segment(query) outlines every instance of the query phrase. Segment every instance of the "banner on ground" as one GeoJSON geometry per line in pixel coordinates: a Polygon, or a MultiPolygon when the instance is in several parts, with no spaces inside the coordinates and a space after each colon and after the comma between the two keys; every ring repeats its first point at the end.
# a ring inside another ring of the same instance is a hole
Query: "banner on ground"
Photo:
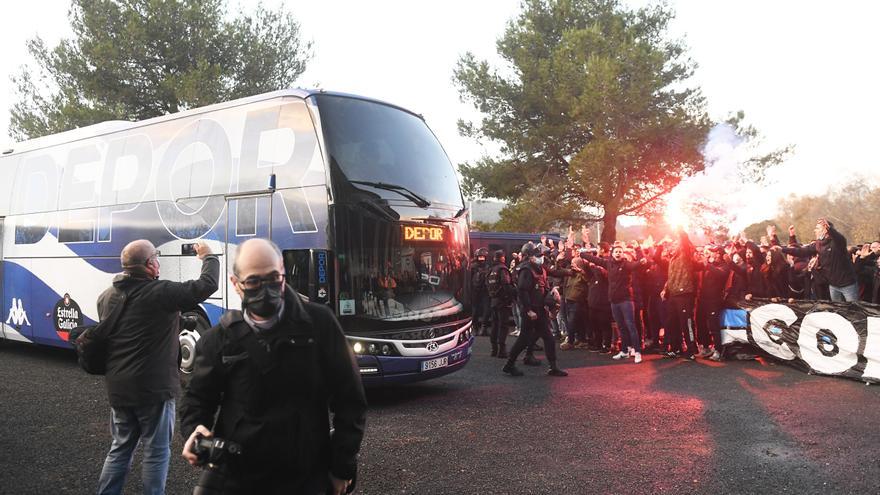
{"type": "Polygon", "coordinates": [[[839,303],[816,301],[776,302],[764,299],[739,302],[740,309],[726,309],[722,318],[722,344],[728,344],[738,342],[752,345],[772,356],[806,372],[846,377],[869,382],[880,382],[880,306],[861,302],[839,303]]]}

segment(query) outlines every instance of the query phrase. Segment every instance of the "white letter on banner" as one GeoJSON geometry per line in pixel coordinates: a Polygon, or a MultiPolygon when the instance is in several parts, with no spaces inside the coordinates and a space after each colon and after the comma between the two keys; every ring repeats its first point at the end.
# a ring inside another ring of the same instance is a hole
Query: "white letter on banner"
{"type": "Polygon", "coordinates": [[[867,332],[865,349],[863,354],[867,361],[867,363],[863,374],[863,378],[867,378],[880,380],[880,318],[876,317],[867,317],[867,332]]]}
{"type": "Polygon", "coordinates": [[[786,343],[775,343],[768,334],[771,329],[765,330],[764,328],[770,320],[780,320],[784,322],[789,326],[797,321],[797,316],[790,307],[779,304],[768,304],[755,309],[750,312],[750,319],[751,333],[754,340],[763,350],[776,357],[786,360],[793,360],[796,356],[786,343]]]}
{"type": "Polygon", "coordinates": [[[817,312],[808,314],[801,324],[798,342],[802,359],[808,363],[814,370],[827,374],[841,373],[853,367],[858,361],[859,336],[852,324],[845,318],[839,314],[828,312],[817,312]],[[817,333],[822,330],[826,330],[834,335],[838,352],[834,355],[825,355],[820,350],[820,345],[830,352],[833,348],[832,343],[819,343],[817,333]]]}

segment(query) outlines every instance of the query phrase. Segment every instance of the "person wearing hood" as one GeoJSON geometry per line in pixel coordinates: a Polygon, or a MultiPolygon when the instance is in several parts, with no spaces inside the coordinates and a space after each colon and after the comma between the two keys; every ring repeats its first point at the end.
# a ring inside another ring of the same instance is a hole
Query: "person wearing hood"
{"type": "Polygon", "coordinates": [[[109,334],[105,379],[111,410],[111,446],[103,465],[98,488],[98,494],[121,494],[138,443],[143,444],[142,487],[144,494],[164,494],[176,411],[175,398],[181,393],[178,367],[179,345],[178,341],[180,312],[194,308],[218,290],[219,262],[205,242],[196,243],[196,254],[203,261],[199,279],[186,282],[160,280],[160,253],[149,240],[137,240],[126,245],[121,254],[122,273],[114,278],[112,286],[100,294],[97,304],[99,319],[106,320],[117,305],[125,301],[114,331],[109,334]]]}

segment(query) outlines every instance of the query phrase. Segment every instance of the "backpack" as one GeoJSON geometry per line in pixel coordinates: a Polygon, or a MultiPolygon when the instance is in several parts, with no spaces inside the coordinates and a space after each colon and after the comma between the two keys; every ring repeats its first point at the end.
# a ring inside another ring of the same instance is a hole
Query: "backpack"
{"type": "Polygon", "coordinates": [[[507,269],[502,265],[490,271],[486,278],[486,283],[489,295],[495,299],[501,295],[503,288],[503,282],[500,270],[507,269]]]}
{"type": "Polygon", "coordinates": [[[128,294],[119,290],[120,298],[109,314],[107,318],[94,325],[75,328],[76,337],[74,345],[78,356],[78,362],[81,368],[86,372],[93,375],[106,375],[106,367],[108,347],[108,338],[118,322],[128,298],[128,294]]]}

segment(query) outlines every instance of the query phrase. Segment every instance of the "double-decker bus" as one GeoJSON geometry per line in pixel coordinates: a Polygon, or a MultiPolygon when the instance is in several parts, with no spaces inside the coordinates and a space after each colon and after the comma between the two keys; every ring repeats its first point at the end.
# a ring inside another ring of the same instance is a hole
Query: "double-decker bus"
{"type": "Polygon", "coordinates": [[[182,245],[202,238],[220,255],[223,284],[206,302],[187,313],[197,328],[181,331],[181,369],[190,372],[199,332],[217,322],[225,307],[238,308],[241,302],[228,281],[237,244],[252,237],[271,238],[283,251],[287,283],[304,297],[334,308],[356,356],[365,385],[413,381],[439,376],[459,369],[469,360],[471,344],[468,268],[468,216],[453,165],[421,116],[387,103],[350,95],[322,91],[284,90],[136,122],[109,122],[20,143],[0,155],[0,268],[2,310],[0,337],[69,348],[69,330],[97,320],[96,299],[120,269],[119,252],[130,241],[147,238],[160,250],[161,277],[179,281],[198,277],[200,261],[183,253],[182,245]]]}

